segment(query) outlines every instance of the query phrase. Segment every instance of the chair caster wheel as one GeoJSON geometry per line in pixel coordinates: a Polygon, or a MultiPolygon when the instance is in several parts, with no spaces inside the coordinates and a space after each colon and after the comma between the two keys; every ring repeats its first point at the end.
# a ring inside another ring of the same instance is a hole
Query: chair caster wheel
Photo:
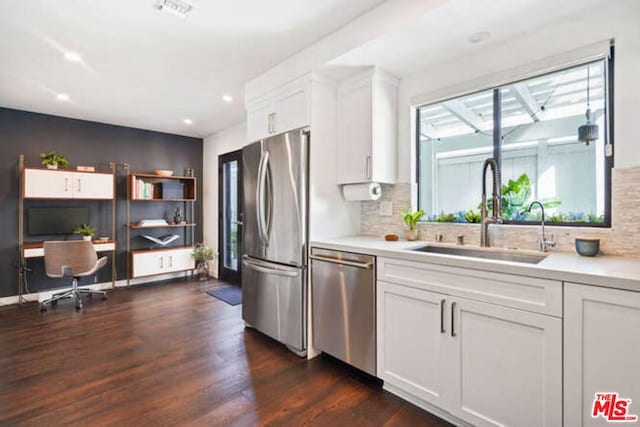
{"type": "Polygon", "coordinates": [[[102,298],[103,302],[105,300],[108,300],[108,296],[107,295],[103,295],[102,298]]]}
{"type": "Polygon", "coordinates": [[[78,312],[79,311],[83,308],[82,305],[76,305],[75,308],[78,312]]]}

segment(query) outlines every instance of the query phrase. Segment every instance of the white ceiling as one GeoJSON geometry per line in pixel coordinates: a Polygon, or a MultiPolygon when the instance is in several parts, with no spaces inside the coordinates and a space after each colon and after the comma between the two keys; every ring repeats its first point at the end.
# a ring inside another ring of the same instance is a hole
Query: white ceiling
{"type": "Polygon", "coordinates": [[[3,0],[0,24],[0,106],[193,136],[204,136],[239,122],[244,115],[243,90],[245,83],[295,53],[346,24],[382,2],[378,0],[198,0],[194,12],[184,19],[154,9],[155,0],[111,0],[97,1],[75,0],[3,0]],[[83,62],[75,63],[63,59],[67,50],[80,54],[83,62]],[[55,100],[58,93],[68,93],[70,101],[62,102],[55,100]],[[221,101],[222,94],[231,94],[235,100],[231,103],[221,101]],[[194,121],[190,127],[182,122],[185,117],[194,121]]]}
{"type": "Polygon", "coordinates": [[[442,3],[428,12],[417,17],[409,23],[363,45],[332,61],[327,67],[327,72],[333,76],[343,76],[349,71],[344,68],[356,66],[377,65],[401,78],[416,72],[448,61],[479,52],[489,46],[505,42],[524,33],[529,33],[560,19],[574,19],[576,13],[608,1],[602,0],[450,0],[442,3]],[[490,32],[490,38],[483,42],[475,44],[470,43],[469,36],[479,32],[490,32]]]}

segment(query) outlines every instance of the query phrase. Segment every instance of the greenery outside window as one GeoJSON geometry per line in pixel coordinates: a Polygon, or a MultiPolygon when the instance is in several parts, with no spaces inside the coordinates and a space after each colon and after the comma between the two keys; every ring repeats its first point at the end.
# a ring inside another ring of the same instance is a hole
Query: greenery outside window
{"type": "Polygon", "coordinates": [[[563,69],[506,85],[419,107],[417,111],[417,136],[418,208],[426,211],[428,221],[447,222],[480,222],[482,162],[490,156],[498,162],[501,171],[502,217],[505,223],[524,223],[540,221],[540,210],[527,210],[531,201],[538,200],[544,204],[547,221],[560,225],[610,226],[611,211],[612,125],[613,86],[612,75],[612,52],[609,58],[563,69]],[[591,122],[598,125],[598,138],[588,144],[578,140],[578,128],[586,123],[587,97],[591,111],[591,122]]]}

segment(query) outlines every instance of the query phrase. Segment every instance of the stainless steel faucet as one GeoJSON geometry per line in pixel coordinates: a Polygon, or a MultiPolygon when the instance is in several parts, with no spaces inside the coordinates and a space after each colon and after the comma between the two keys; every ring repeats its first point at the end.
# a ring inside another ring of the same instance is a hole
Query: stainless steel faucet
{"type": "Polygon", "coordinates": [[[547,252],[549,247],[555,247],[556,243],[553,239],[553,234],[550,240],[547,240],[545,234],[545,214],[544,207],[542,203],[538,201],[534,201],[529,205],[528,212],[531,212],[532,208],[536,205],[540,206],[541,212],[541,234],[539,238],[539,250],[542,252],[547,252]]]}
{"type": "Polygon", "coordinates": [[[483,164],[481,218],[481,224],[480,247],[489,247],[488,230],[489,224],[498,224],[502,222],[500,215],[500,195],[498,187],[498,166],[495,160],[491,158],[487,158],[483,164]],[[493,183],[492,192],[492,218],[488,217],[486,185],[486,173],[489,166],[491,166],[493,183]]]}

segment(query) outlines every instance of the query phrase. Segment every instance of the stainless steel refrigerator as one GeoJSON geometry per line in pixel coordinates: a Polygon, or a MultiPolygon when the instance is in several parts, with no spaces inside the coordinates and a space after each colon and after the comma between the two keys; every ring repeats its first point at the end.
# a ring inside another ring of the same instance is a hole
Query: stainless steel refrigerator
{"type": "Polygon", "coordinates": [[[301,356],[306,354],[306,313],[307,259],[308,225],[307,214],[308,200],[308,166],[309,130],[303,128],[258,141],[243,148],[244,230],[242,264],[243,319],[248,325],[285,344],[293,351],[301,356]]]}

